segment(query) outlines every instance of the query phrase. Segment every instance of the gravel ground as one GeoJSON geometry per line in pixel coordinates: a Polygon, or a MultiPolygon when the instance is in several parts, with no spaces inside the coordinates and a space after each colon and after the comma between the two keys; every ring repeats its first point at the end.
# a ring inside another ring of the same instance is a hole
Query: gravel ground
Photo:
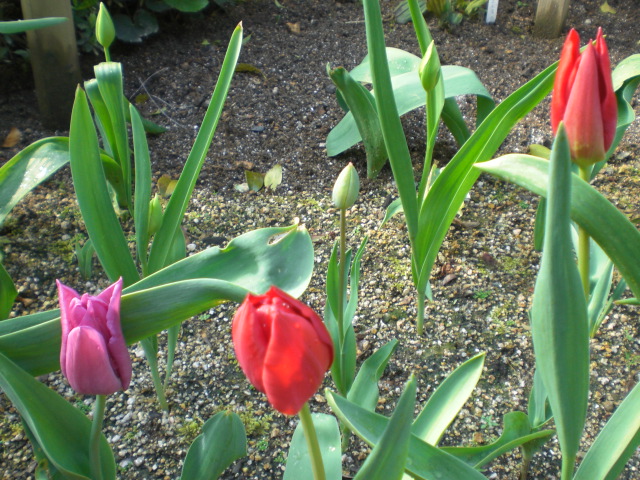
{"type": "MultiPolygon", "coordinates": [[[[540,256],[532,248],[532,231],[537,197],[488,176],[481,176],[444,242],[433,273],[434,301],[428,305],[424,337],[415,336],[415,297],[411,279],[406,229],[398,217],[380,229],[385,206],[397,194],[388,167],[375,182],[363,178],[367,166],[360,146],[336,158],[327,158],[323,143],[329,130],[341,117],[324,66],[327,61],[353,68],[364,55],[364,29],[360,4],[292,0],[278,5],[261,0],[239,4],[224,15],[212,10],[198,17],[164,18],[163,33],[137,48],[120,46],[112,55],[124,63],[127,96],[147,90],[153,101],[165,107],[164,116],[151,117],[171,130],[150,140],[156,181],[163,174],[176,177],[194,139],[232,27],[242,19],[250,38],[239,61],[258,67],[263,74],[238,74],[184,224],[193,252],[220,245],[253,228],[291,224],[297,217],[314,238],[316,269],[304,300],[321,313],[324,307],[324,279],[328,259],[338,227],[338,213],[331,207],[330,190],[334,179],[347,161],[353,161],[362,177],[362,194],[348,216],[349,244],[356,247],[365,235],[370,238],[362,264],[360,303],[355,322],[360,362],[393,337],[400,343],[381,381],[380,413],[390,414],[411,371],[418,377],[418,404],[423,404],[442,380],[459,364],[483,350],[487,354],[481,381],[441,444],[488,444],[502,432],[502,415],[515,410],[525,411],[534,363],[527,314],[540,256]],[[276,163],[283,164],[283,182],[274,192],[240,193],[233,186],[243,181],[243,170],[249,166],[263,172],[276,163]],[[293,34],[287,24],[299,24],[301,35],[293,34]]],[[[249,439],[249,455],[235,463],[221,478],[280,479],[296,420],[278,414],[245,380],[236,363],[230,339],[230,322],[236,305],[226,304],[184,322],[169,392],[170,414],[160,412],[141,349],[131,347],[135,373],[129,390],[109,396],[105,432],[113,448],[121,479],[177,479],[187,450],[202,423],[220,410],[231,408],[243,418],[249,439]]],[[[80,278],[73,254],[74,241],[85,234],[66,169],[18,206],[1,231],[6,264],[21,294],[13,315],[56,307],[55,278],[86,292],[96,292],[108,285],[97,265],[89,281],[80,278]]],[[[495,27],[472,19],[448,33],[431,24],[443,63],[473,67],[498,102],[556,58],[563,40],[541,41],[529,36],[534,7],[523,2],[503,1],[495,27]]],[[[640,321],[634,308],[616,306],[592,343],[592,390],[583,452],[638,378],[640,359],[640,321]]],[[[619,10],[615,16],[602,14],[596,1],[574,2],[568,22],[587,37],[595,35],[595,25],[604,25],[614,63],[638,51],[638,15],[633,1],[608,2],[619,10]]],[[[632,218],[639,217],[640,130],[636,122],[595,185],[632,218]]],[[[16,148],[0,150],[3,162],[34,140],[52,134],[39,124],[31,85],[16,69],[0,95],[0,127],[18,126],[24,137],[16,148]]],[[[0,473],[3,479],[32,479],[35,465],[15,411],[4,396],[0,396],[0,473]]],[[[546,102],[514,130],[501,152],[525,151],[530,142],[550,144],[546,102]]],[[[555,437],[532,460],[530,479],[557,479],[559,456],[555,437]]],[[[410,25],[398,26],[391,19],[392,3],[383,3],[389,45],[416,52],[410,25]]],[[[517,479],[521,460],[515,451],[492,462],[483,473],[493,479],[517,479]]],[[[403,119],[418,172],[424,145],[422,112],[403,119]]],[[[75,395],[57,372],[41,379],[82,410],[90,411],[91,398],[75,395]]],[[[343,460],[345,477],[353,476],[369,449],[354,438],[343,460]]],[[[435,157],[442,164],[456,151],[451,138],[441,131],[435,157]]],[[[640,456],[637,452],[620,479],[640,479],[640,456]]],[[[312,411],[329,411],[321,391],[312,401],[312,411]]],[[[82,58],[87,79],[95,58],[82,58]]],[[[140,108],[150,116],[158,106],[149,102],[140,108]]]]}

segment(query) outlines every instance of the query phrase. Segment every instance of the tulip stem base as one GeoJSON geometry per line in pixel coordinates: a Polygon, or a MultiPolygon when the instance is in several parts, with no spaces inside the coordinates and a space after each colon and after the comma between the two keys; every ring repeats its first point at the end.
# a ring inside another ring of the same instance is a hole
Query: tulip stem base
{"type": "Polygon", "coordinates": [[[94,403],[92,424],[90,434],[90,461],[92,476],[92,480],[103,480],[100,456],[100,440],[106,402],[106,395],[97,395],[94,403]]]}
{"type": "Polygon", "coordinates": [[[308,404],[306,402],[298,414],[302,424],[311,463],[314,480],[326,480],[326,477],[321,452],[314,424],[311,415],[308,404]]]}
{"type": "Polygon", "coordinates": [[[424,317],[426,294],[423,292],[418,291],[417,296],[417,323],[416,321],[417,329],[417,334],[422,336],[424,327],[424,317]]]}

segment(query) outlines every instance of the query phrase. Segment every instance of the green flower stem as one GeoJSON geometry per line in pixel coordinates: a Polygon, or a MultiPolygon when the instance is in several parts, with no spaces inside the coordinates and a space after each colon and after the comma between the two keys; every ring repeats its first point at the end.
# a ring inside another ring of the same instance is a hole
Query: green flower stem
{"type": "Polygon", "coordinates": [[[92,475],[92,480],[103,480],[100,456],[100,438],[104,416],[106,401],[106,395],[97,395],[94,403],[92,424],[90,434],[90,460],[92,475]]]}
{"type": "Polygon", "coordinates": [[[426,297],[425,293],[418,290],[417,295],[417,334],[422,336],[423,332],[425,304],[426,297]]]}
{"type": "Polygon", "coordinates": [[[302,424],[312,467],[313,477],[314,480],[326,480],[325,472],[316,431],[313,422],[308,404],[306,402],[298,414],[302,424]]]}
{"type": "Polygon", "coordinates": [[[576,455],[570,456],[565,456],[563,451],[562,461],[562,465],[561,480],[571,480],[573,477],[575,466],[576,455]]]}
{"type": "MultiPolygon", "coordinates": [[[[587,303],[589,302],[590,290],[590,252],[589,237],[588,233],[584,228],[580,226],[578,232],[578,253],[577,251],[579,273],[581,278],[583,289],[587,303]]],[[[590,167],[580,167],[579,170],[580,178],[589,184],[590,176],[590,167]]]]}
{"type": "MultiPolygon", "coordinates": [[[[339,278],[338,301],[338,311],[336,312],[339,329],[339,336],[342,341],[344,333],[344,324],[345,280],[346,244],[346,209],[340,209],[340,233],[339,256],[339,278]]],[[[344,396],[347,392],[342,392],[344,396]]]]}

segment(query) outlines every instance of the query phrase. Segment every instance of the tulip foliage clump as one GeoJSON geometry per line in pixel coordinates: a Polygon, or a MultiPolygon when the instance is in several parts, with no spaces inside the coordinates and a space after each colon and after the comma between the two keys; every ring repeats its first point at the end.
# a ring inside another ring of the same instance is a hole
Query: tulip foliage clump
{"type": "MultiPolygon", "coordinates": [[[[341,225],[326,271],[326,299],[322,317],[300,299],[312,277],[314,255],[311,237],[302,225],[261,229],[238,236],[225,249],[211,248],[187,258],[181,222],[218,122],[242,45],[242,25],[235,29],[207,113],[171,198],[165,206],[151,192],[151,162],[144,129],[152,128],[123,97],[121,66],[108,58],[115,31],[105,8],[101,8],[96,31],[108,61],[96,67],[96,78],[77,91],[69,138],[53,142],[70,161],[76,195],[90,239],[110,285],[97,295],[83,294],[57,281],[59,308],[0,322],[0,387],[19,413],[38,462],[36,478],[114,480],[117,470],[112,447],[102,431],[107,395],[129,388],[133,377],[129,345],[142,342],[162,408],[169,409],[164,393],[181,323],[228,300],[239,304],[230,327],[235,355],[250,388],[284,416],[299,416],[283,474],[285,480],[341,480],[343,455],[355,435],[372,447],[355,477],[359,480],[444,479],[482,480],[482,468],[501,454],[520,449],[523,480],[534,455],[555,436],[559,447],[558,476],[561,480],[610,480],[617,477],[640,444],[640,385],[632,388],[594,440],[584,450],[584,431],[589,412],[591,364],[589,344],[603,320],[628,287],[634,297],[624,302],[640,304],[640,231],[591,184],[635,117],[629,102],[640,81],[640,57],[625,58],[612,72],[603,31],[581,48],[578,32],[570,31],[559,59],[496,106],[480,84],[465,92],[479,97],[476,131],[468,131],[450,89],[445,96],[445,83],[454,81],[452,71],[442,64],[416,0],[408,0],[422,59],[385,47],[379,0],[364,0],[368,56],[352,77],[343,68],[329,71],[352,114],[345,129],[357,128],[368,152],[368,176],[375,176],[388,157],[400,198],[389,206],[385,219],[403,212],[409,238],[413,281],[417,290],[417,336],[424,335],[425,302],[431,297],[430,274],[445,234],[477,178],[483,171],[541,195],[536,244],[543,251],[530,313],[535,365],[527,411],[513,411],[504,416],[504,432],[496,442],[479,446],[443,446],[440,441],[473,392],[483,372],[485,353],[480,353],[455,368],[419,406],[416,377],[411,374],[389,417],[376,413],[380,394],[378,383],[399,342],[393,338],[359,365],[354,324],[355,313],[368,314],[357,306],[360,265],[368,240],[350,249],[345,217],[358,200],[361,187],[357,169],[349,163],[337,178],[331,197],[341,225]],[[551,93],[552,149],[539,155],[510,154],[492,158],[515,124],[551,93]],[[427,130],[424,169],[417,185],[400,117],[403,94],[398,78],[423,92],[427,130]],[[75,393],[94,396],[92,420],[35,377],[60,370],[75,393]],[[431,160],[441,120],[453,131],[461,147],[446,166],[438,169],[431,160]],[[168,329],[167,372],[163,383],[158,374],[156,334],[168,329]],[[122,211],[133,219],[135,256],[121,226],[122,211]],[[312,415],[310,402],[323,386],[328,409],[312,415]],[[373,94],[355,80],[365,78],[373,87],[373,94]],[[623,278],[613,290],[614,268],[623,278]],[[405,58],[402,73],[391,59],[405,58]]],[[[225,410],[207,420],[185,456],[180,479],[209,480],[222,476],[232,463],[247,454],[246,431],[238,414],[225,410]]],[[[464,71],[465,79],[477,80],[473,72],[464,71]]]]}

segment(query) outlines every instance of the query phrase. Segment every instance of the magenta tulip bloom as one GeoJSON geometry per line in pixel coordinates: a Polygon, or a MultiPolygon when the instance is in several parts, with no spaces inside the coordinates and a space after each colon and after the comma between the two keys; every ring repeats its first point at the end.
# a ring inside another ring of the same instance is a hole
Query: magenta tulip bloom
{"type": "Polygon", "coordinates": [[[564,123],[569,142],[572,159],[575,163],[584,168],[604,159],[606,153],[614,140],[617,122],[617,100],[613,90],[609,56],[607,46],[602,34],[602,29],[599,27],[595,44],[590,41],[585,50],[580,54],[580,38],[576,30],[571,30],[564,44],[555,78],[551,109],[552,132],[556,133],[560,120],[564,123]]]}
{"type": "Polygon", "coordinates": [[[82,394],[105,395],[129,388],[132,372],[132,364],[123,335],[120,322],[120,304],[122,288],[122,278],[96,296],[85,294],[81,296],[73,289],[57,281],[61,316],[62,338],[60,357],[61,370],[75,391],[82,394]]]}
{"type": "Polygon", "coordinates": [[[232,334],[235,352],[241,368],[251,383],[260,391],[266,394],[268,400],[275,409],[287,415],[295,415],[318,389],[333,360],[333,346],[331,338],[322,320],[310,307],[272,286],[265,294],[256,296],[248,294],[233,318],[232,334]]]}

